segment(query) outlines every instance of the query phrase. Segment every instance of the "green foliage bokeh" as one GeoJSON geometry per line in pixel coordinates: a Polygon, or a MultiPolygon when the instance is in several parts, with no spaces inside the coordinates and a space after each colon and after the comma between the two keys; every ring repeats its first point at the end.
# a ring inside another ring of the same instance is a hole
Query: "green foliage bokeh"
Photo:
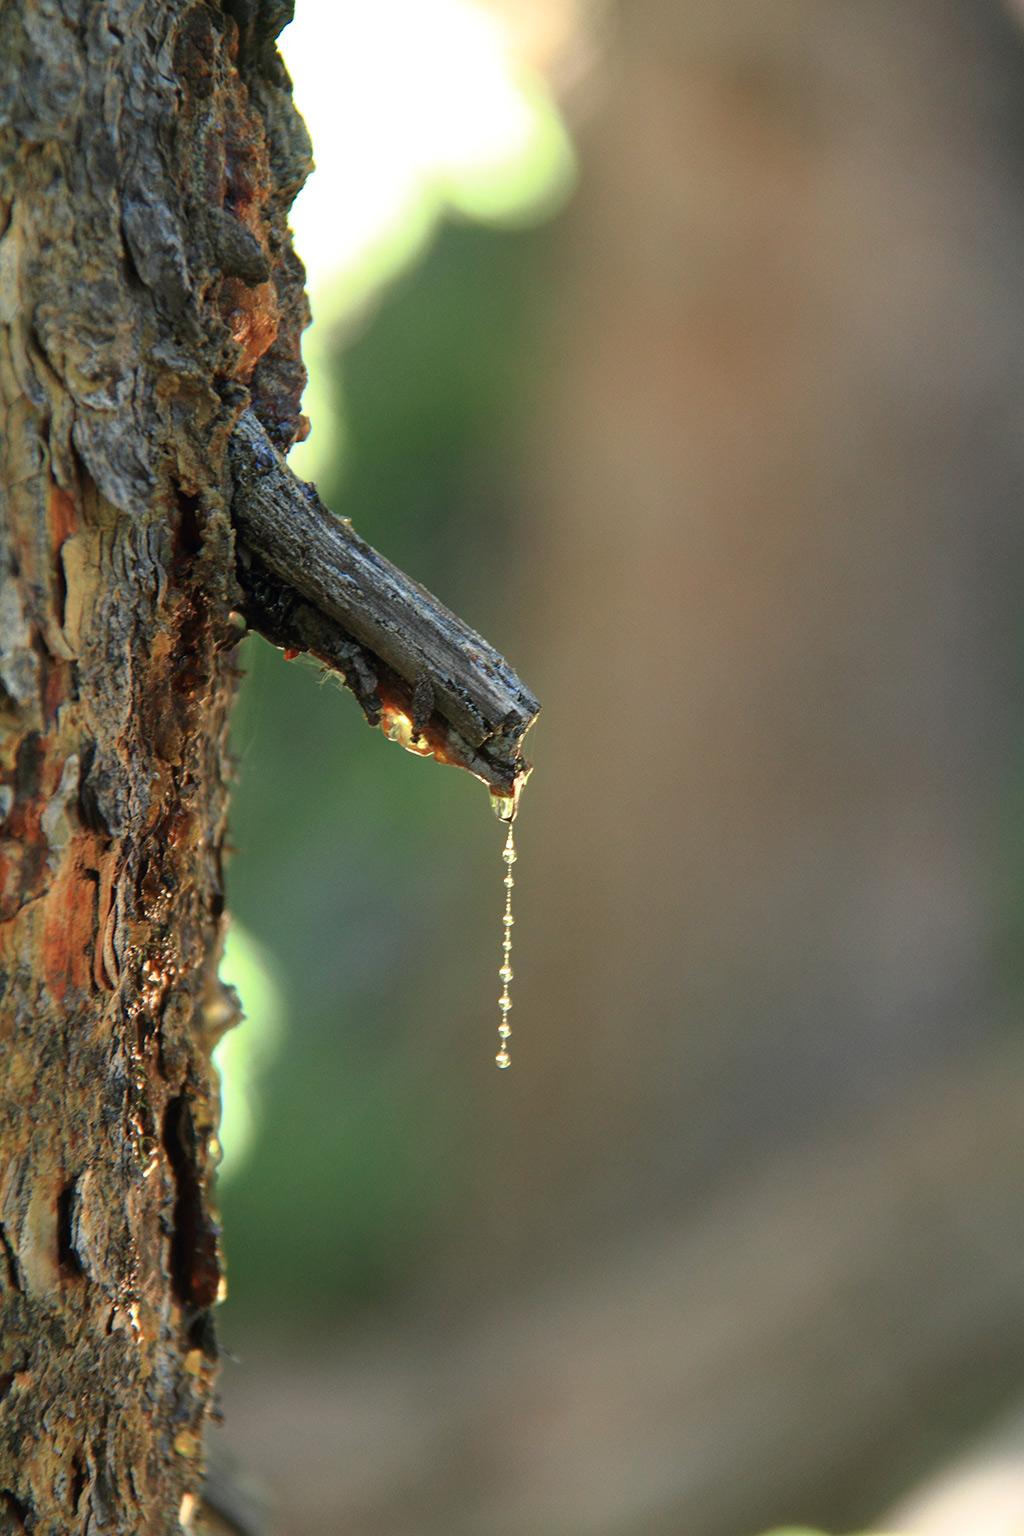
{"type": "MultiPolygon", "coordinates": [[[[449,970],[446,989],[458,998],[494,925],[468,927],[455,943],[453,914],[467,910],[466,892],[493,875],[497,832],[484,788],[474,778],[412,758],[367,728],[354,701],[304,660],[290,663],[256,636],[243,645],[244,684],[233,737],[239,767],[231,817],[230,910],[261,945],[287,1002],[288,1033],[264,1084],[259,1136],[249,1162],[222,1190],[230,1282],[228,1315],[289,1325],[314,1316],[327,1324],[400,1288],[461,1203],[467,1178],[458,1064],[437,1059],[435,1020],[425,1017],[419,984],[441,955],[449,970]]],[[[447,225],[423,263],[396,285],[358,339],[337,338],[337,402],[344,400],[344,464],[321,478],[323,498],[367,538],[502,647],[513,629],[502,591],[516,501],[516,444],[538,368],[537,339],[546,231],[498,232],[467,225],[447,225]]]]}

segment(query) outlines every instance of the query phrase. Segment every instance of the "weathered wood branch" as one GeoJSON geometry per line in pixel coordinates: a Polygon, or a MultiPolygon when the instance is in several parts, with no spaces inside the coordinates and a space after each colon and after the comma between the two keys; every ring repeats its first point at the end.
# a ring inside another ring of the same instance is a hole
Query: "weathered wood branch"
{"type": "Polygon", "coordinates": [[[298,479],[277,451],[253,411],[245,411],[232,437],[230,451],[234,485],[232,516],[238,536],[238,576],[247,598],[243,612],[251,626],[282,647],[308,651],[341,675],[360,701],[369,721],[408,748],[476,773],[511,812],[529,770],[520,745],[541,706],[503,658],[482,638],[426,590],[365,543],[345,520],[329,512],[312,485],[298,479]]]}

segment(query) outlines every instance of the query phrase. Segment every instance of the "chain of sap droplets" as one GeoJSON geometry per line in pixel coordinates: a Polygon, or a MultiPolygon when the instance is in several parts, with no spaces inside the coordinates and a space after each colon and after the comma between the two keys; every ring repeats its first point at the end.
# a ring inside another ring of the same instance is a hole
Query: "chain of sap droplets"
{"type": "Polygon", "coordinates": [[[516,859],[513,837],[513,830],[511,820],[508,825],[508,835],[502,855],[506,868],[503,884],[506,892],[503,919],[502,964],[498,974],[502,984],[502,991],[498,1001],[500,1020],[498,1030],[500,1045],[495,1059],[499,1068],[505,1069],[511,1064],[508,1043],[511,1032],[509,1018],[512,1002],[509,992],[509,984],[514,976],[510,962],[512,946],[511,930],[514,922],[511,908],[513,882],[512,866],[516,859]]]}

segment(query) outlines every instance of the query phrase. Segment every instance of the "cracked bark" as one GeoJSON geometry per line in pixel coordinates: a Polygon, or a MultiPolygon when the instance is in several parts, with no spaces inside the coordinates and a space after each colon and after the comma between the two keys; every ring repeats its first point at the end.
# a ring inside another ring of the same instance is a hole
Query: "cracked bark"
{"type": "Polygon", "coordinates": [[[211,1312],[222,1284],[211,1185],[216,1161],[217,1092],[208,1053],[236,1010],[216,979],[223,920],[221,865],[228,778],[226,726],[236,678],[229,435],[248,402],[279,450],[302,434],[299,336],[307,318],[302,269],[291,248],[286,212],[309,167],[309,144],[273,43],[289,8],[273,1],[13,0],[0,9],[0,1010],[0,1531],[138,1533],[201,1525],[202,1431],[214,1404],[217,1351],[211,1312]]]}

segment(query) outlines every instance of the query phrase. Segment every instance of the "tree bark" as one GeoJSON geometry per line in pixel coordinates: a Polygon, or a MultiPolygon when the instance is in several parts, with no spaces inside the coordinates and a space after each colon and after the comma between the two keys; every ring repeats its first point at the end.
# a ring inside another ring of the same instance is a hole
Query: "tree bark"
{"type": "Polygon", "coordinates": [[[248,403],[282,451],[301,433],[299,335],[307,319],[302,269],[291,248],[286,210],[310,167],[308,140],[273,42],[291,9],[277,0],[142,0],[15,0],[0,9],[0,684],[0,1049],[4,1077],[0,1179],[0,1532],[172,1532],[199,1518],[203,1425],[214,1407],[217,1352],[211,1311],[223,1288],[211,1184],[218,1156],[216,1082],[208,1054],[237,1009],[216,978],[223,920],[221,868],[229,762],[225,731],[236,675],[228,436],[248,403]]]}

